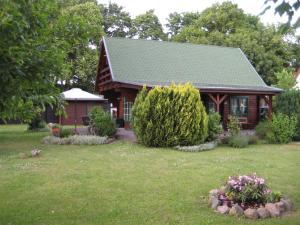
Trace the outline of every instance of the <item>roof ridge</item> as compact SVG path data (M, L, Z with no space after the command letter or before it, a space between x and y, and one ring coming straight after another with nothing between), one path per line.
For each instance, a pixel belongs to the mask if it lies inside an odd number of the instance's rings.
M214 47L219 48L232 49L237 50L241 48L236 47L226 46L222 46L210 44L206 44L186 42L167 41L159 40L152 40L142 39L138 39L119 37L111 37L103 36L104 39L117 39L121 40L138 41L143 41L148 42L146 41L161 43L166 44L170 44L181 45L179 44L186 45L201 46Z

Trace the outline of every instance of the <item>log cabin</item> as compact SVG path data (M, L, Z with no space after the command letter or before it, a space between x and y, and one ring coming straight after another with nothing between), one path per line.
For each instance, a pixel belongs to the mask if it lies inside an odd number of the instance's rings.
M157 86L166 86L172 83L183 83L190 82L200 91L202 100L208 112L214 110L220 113L225 129L229 115L237 116L244 129L253 129L261 118L272 115L272 97L283 90L266 85L240 48L225 47L209 45L170 42L147 40L140 40L121 38L113 38L103 37L100 43L100 54L97 72L95 91L104 96L117 110L117 119L124 121L125 128L129 128L131 119L131 109L138 91L145 85L149 88Z

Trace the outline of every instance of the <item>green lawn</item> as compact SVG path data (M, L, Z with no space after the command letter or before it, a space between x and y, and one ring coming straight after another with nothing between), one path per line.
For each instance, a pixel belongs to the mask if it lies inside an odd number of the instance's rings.
M225 147L219 147L215 150L197 153L188 153L159 148L147 148L140 145L123 142L100 146L43 146L40 139L48 133L29 133L25 131L25 126L0 126L0 224L11 224L15 225L26 224L30 225L39 224L162 224L212 224L216 225L225 224L300 224L300 209L285 218L254 221L242 218L234 218L217 214L207 207L207 202L206 198L209 190L220 186L230 175L256 172L267 180L270 187L285 193L294 201L296 208L300 208L300 143L294 143L287 145L258 145L249 147L245 149L236 149ZM34 146L43 150L42 155L38 158L21 159L19 154L23 152L29 153Z

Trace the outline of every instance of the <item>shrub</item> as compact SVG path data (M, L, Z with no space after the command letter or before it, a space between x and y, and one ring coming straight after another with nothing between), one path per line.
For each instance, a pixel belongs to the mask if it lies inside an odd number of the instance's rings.
M65 145L73 144L74 145L96 145L105 144L108 142L108 138L107 137L103 137L91 135L72 135L74 136L64 137L66 138L61 138L53 136L48 136L44 138L43 139L43 143L46 144Z
M244 147L248 146L249 142L249 137L247 136L245 136L238 134L234 135L233 135L229 137L228 142L229 146L236 148L246 148Z
M277 113L279 114L273 114L271 126L271 132L267 132L267 140L271 143L286 143L290 142L295 134L296 129L297 119L295 116L290 116L290 117L281 113Z
M269 120L266 120L259 122L259 124L255 127L256 133L257 134L259 138L264 139L266 138L267 134L271 132L272 128L272 124Z
M274 111L277 113L282 113L289 116L296 115L297 119L298 119L297 126L295 133L294 140L300 140L300 90L292 89L284 92L279 95L275 98L274 105Z
M204 142L207 137L208 127L208 118L203 105L200 99L200 95L198 90L194 88L191 84L179 85L172 84L170 87L156 87L147 93L146 87L139 93L134 104L132 111L133 120L132 125L139 142L143 143L147 146L173 146L182 145L180 146L196 145Z
M28 130L31 131L35 131L42 130L46 128L46 124L44 120L42 119L40 115L38 115L34 117L28 125Z
M71 128L61 128L59 133L59 137L61 138L68 137L74 134L74 130Z
M237 117L233 116L230 115L229 118L228 125L228 129L231 136L233 136L239 134L241 127L240 123Z
M282 196L281 192L269 192L266 197L266 202L271 203L279 202L282 197Z
M116 133L116 129L115 124L111 117L109 113L105 112L101 107L93 107L89 115L90 119L90 130L91 130L93 134L100 136L111 136L115 134Z
M251 174L253 175L246 175L240 176L230 177L225 186L226 194L234 203L251 205L256 204L264 203L266 202L266 198L268 191L268 189L264 179L256 176L256 174Z
M218 112L213 112L208 115L208 134L207 141L212 141L217 139L219 135L222 131L222 126L220 122L221 121L221 117Z
M249 140L249 144L252 145L257 144L259 140L258 136L254 135L250 135L249 137L248 135Z

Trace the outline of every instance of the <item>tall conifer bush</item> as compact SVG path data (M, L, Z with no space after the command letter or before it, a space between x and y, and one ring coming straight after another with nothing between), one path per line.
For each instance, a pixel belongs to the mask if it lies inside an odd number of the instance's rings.
M148 92L145 86L137 96L137 97L132 110L133 121L132 122L133 128L138 139L142 143L148 146L153 146L157 147L162 146L193 145L203 143L207 136L208 128L208 117L205 111L205 108L200 99L200 94L198 90L194 88L191 84L188 83L183 85L177 85L173 84L169 87L156 87Z

